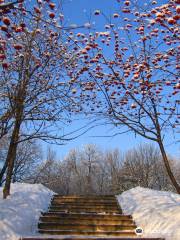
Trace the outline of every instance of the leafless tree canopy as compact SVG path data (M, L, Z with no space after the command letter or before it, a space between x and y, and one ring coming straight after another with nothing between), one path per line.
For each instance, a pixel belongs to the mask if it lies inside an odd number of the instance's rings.
M43 161L36 169L30 182L37 183L42 183L54 191L61 194L116 194L136 186L161 190L174 190L169 180L161 159L161 155L157 148L152 145L141 145L138 147L128 151L126 153L122 153L117 149L104 151L93 144L89 144L80 149L74 149L70 151L64 159L59 160L55 153L50 148L47 155L47 160ZM180 163L179 163L171 159L172 168L176 172L178 180L178 168L180 168Z
M13 168L12 182L17 182L27 180L32 177L32 174L34 174L34 171L37 166L42 159L42 153L41 149L38 144L34 141L30 140L32 141L23 142L18 145L18 147L15 161L14 170ZM1 186L4 182L6 178L5 174L6 172L6 156L8 151L9 137L5 137L0 140L0 184Z

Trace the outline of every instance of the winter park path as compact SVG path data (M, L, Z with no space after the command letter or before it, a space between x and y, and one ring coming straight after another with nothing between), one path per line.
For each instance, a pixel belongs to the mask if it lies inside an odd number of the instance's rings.
M132 239L147 240L164 240L161 238L144 238L136 236L136 225L133 220L131 215L124 215L114 195L98 196L64 196L54 195L49 208L48 212L42 213L42 214L39 220L38 229L39 233L37 237L29 237L21 239L23 240L40 240L44 239L49 240L59 240L57 239L65 240L63 239L70 240L74 239L77 240L87 240L85 239L104 240L108 239L115 240Z

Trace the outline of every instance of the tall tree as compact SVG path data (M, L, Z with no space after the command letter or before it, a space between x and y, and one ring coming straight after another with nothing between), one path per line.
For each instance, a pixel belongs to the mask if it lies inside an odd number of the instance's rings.
M178 128L180 117L178 107L179 104L178 95L180 87L180 83L178 79L180 67L179 62L179 49L178 45L179 35L179 18L180 9L178 0L171 0L164 4L153 1L144 2L132 1L127 0L125 1L119 1L120 12L114 12L109 20L105 15L107 23L102 31L90 36L89 40L80 54L81 58L86 62L86 68L80 68L78 74L73 78L77 79L81 76L80 86L82 90L79 95L82 99L82 103L81 107L86 114L92 115L106 123L114 125L118 128L127 126L127 130L132 132L157 143L161 152L167 172L177 192L180 193L180 187L172 171L167 155L164 144L164 140L167 135L168 130L175 132ZM96 17L105 16L100 10L95 10Z
M7 164L7 174L4 189L4 199L10 194L10 187L16 156L18 144L24 141L37 138L45 141L49 141L58 143L70 139L70 136L65 136L64 130L64 126L70 124L70 116L69 112L75 105L73 96L74 94L71 83L68 79L68 73L75 70L77 61L76 51L72 48L78 43L71 42L71 33L67 32L63 22L63 16L60 7L49 1L39 1L30 3L21 1L16 7L4 11L0 28L1 33L0 42L1 46L0 51L1 70L0 75L1 81L0 88L1 92L0 99L0 125L5 120L11 128L11 136L6 160Z

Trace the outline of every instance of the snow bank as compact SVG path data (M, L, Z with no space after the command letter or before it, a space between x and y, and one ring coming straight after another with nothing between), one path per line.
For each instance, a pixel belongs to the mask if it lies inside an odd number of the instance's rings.
M118 201L121 206L124 213L133 215L133 217L138 227L141 227L143 230L143 237L163 237L167 240L180 240L180 195L171 192L159 191L138 187L136 187L121 194L117 196Z
M0 240L18 240L20 236L34 235L37 229L37 225L41 211L47 210L49 203L51 198L54 193L42 185L40 184L34 184L16 183L12 184L11 191L11 195L5 200L2 199L2 188L0 188Z

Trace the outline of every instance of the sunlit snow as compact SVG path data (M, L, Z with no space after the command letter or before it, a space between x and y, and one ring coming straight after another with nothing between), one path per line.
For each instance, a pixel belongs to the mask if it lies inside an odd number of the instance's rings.
M180 195L170 192L152 190L145 188L137 187L123 193L123 194L117 196L119 202L122 208L124 213L132 215L138 227L143 228L143 237L163 237L167 240L180 240Z

